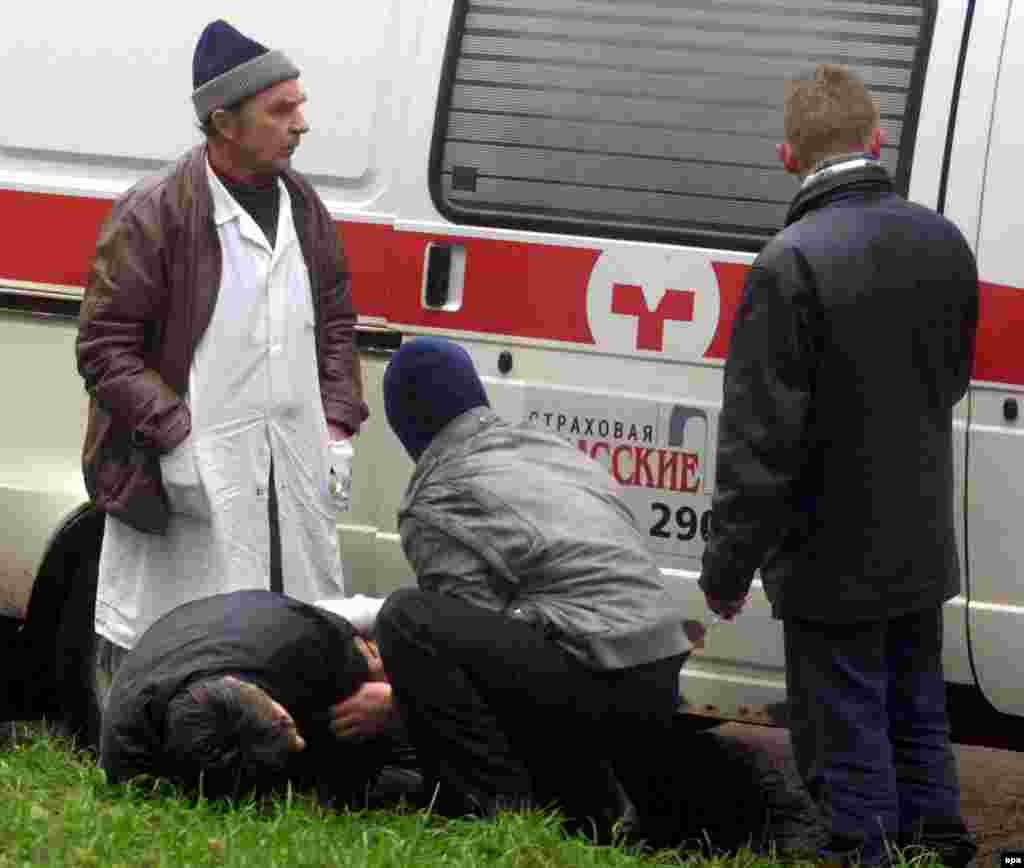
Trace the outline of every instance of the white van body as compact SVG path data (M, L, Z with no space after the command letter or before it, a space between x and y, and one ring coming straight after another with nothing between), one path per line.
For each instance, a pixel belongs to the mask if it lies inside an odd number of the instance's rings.
M712 492L723 363L744 276L762 242L778 228L796 185L774 164L783 80L825 61L845 62L864 76L879 98L890 143L883 154L908 198L941 211L961 227L979 258L982 299L977 361L970 393L956 409L957 516L965 591L947 606L945 660L948 682L977 687L999 712L1024 716L1016 663L1024 652L1024 443L1015 403L1024 397L1024 227L1017 203L1024 120L1012 97L1024 83L1024 3L1005 0L764 0L756 12L737 0L630 0L380 0L366 4L294 3L288 9L224 0L216 12L247 34L290 55L302 70L312 131L296 156L337 220L351 261L370 419L357 439L352 510L339 529L350 592L380 594L413 582L396 535L395 512L413 466L387 427L379 389L396 336L441 333L470 351L499 413L558 430L610 467L679 595L698 619L709 619L697 581ZM76 315L98 226L114 196L199 141L190 102L192 48L209 15L209 4L182 0L158 22L140 5L20 4L9 10L0 39L8 121L0 129L0 360L4 373L0 479L0 609L23 618L40 561L65 516L85 499L79 465L87 399L75 367ZM681 673L685 709L722 718L777 721L785 699L781 629L758 590L736 622L718 625Z

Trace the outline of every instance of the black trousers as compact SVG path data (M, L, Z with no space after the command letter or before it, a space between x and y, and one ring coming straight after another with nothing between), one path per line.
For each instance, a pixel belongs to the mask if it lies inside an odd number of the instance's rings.
M498 807L515 805L556 806L572 825L603 837L610 832L618 802L609 768L639 811L636 834L659 846L677 833L677 800L682 789L674 782L670 735L682 655L625 670L599 671L586 666L538 628L436 593L404 589L391 596L378 617L377 632L381 653L400 709L428 781L439 784L436 809L444 814L490 813Z
M783 621L792 746L798 767L812 797L822 805L830 826L831 841L824 856L837 861L853 855L866 865L882 864L888 855L887 845L923 844L939 851L948 866L966 865L975 849L960 816L960 792L955 758L950 743L942 665L942 611L939 606L887 619L853 624L826 624L793 619Z

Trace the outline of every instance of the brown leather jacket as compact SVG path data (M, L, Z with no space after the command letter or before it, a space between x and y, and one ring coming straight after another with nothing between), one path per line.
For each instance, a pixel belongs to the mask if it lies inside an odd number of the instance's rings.
M92 398L82 456L85 484L94 504L143 532L164 533L169 513L157 456L180 444L191 433L191 413L185 400L193 354L212 317L221 280L221 248L212 214L213 206L206 173L206 147L201 144L161 174L141 181L116 201L99 234L96 253L82 305L76 349L79 371ZM362 376L354 339L355 314L351 300L350 277L337 227L311 185L294 171L282 175L291 196L295 226L312 284L320 383L326 419L355 432L369 413L362 397Z

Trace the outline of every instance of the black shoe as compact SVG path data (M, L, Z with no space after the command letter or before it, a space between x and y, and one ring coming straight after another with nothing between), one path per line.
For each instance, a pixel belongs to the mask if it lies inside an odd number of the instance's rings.
M978 848L965 824L959 818L954 820L924 821L920 823L918 831L911 840L903 842L904 846L921 847L935 852L947 868L964 868L976 856Z
M367 795L367 807L373 809L396 805L402 802L418 807L425 807L429 802L429 795L425 793L424 777L415 769L396 766L384 766Z

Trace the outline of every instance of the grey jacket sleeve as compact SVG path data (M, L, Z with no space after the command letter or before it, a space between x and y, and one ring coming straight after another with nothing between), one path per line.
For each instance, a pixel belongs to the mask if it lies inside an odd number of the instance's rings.
M705 550L700 585L707 594L720 600L735 600L748 592L754 573L794 520L797 507L794 485L806 462L808 418L813 386L813 321L817 305L809 288L800 279L799 254L795 251L774 252L770 265L759 260L748 275L744 297L735 322L725 372L723 405L719 420L715 491L713 499L713 532Z
M491 569L483 558L459 540L428 524L410 516L402 519L400 529L404 552L417 577L417 583L421 589L447 595L491 611L503 612L509 601L495 590Z

